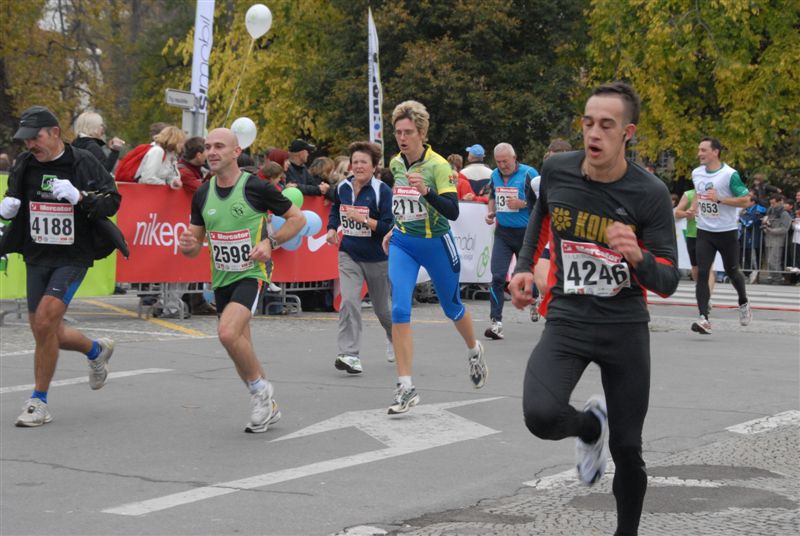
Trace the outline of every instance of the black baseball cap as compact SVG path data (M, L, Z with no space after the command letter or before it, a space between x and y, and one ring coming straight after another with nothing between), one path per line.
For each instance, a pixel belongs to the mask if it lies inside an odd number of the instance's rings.
M295 139L289 146L288 151L294 153L302 151L302 150L313 151L315 150L315 146L303 140L299 139Z
M16 140L24 140L36 137L40 129L46 127L59 126L58 120L54 114L48 109L42 106L32 106L24 111L20 120L19 127L13 137Z

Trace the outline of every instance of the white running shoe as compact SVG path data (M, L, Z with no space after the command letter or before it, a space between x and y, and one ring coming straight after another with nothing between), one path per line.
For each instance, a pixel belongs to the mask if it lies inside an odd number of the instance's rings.
M531 305L530 310L530 320L533 322L538 322L540 318L539 307L541 303L541 295L536 298L535 302Z
M503 327L502 322L493 320L491 327L487 328L484 334L487 339L499 340L504 338L503 331Z
M704 316L700 315L699 319L693 323L691 327L692 331L702 334L709 335L712 333L711 325L709 321Z
M251 433L261 433L267 431L269 425L275 423L280 419L281 415L277 404L273 398L274 389L271 382L267 382L266 387L260 391L251 395L251 414L250 421L246 427L244 432Z
M388 409L388 414L393 415L406 413L410 409L418 404L420 400L419 396L416 392L415 387L406 388L402 385L398 383L395 391L394 402Z
M247 433L258 433L265 432L268 428L270 426L276 423L281 419L282 415L280 411L276 400L272 398L272 414L268 421L264 424L256 426L251 423L246 426L245 431Z
M92 390L97 390L103 387L106 381L108 374L108 363L114 351L114 341L107 338L101 338L97 340L102 349L96 359L92 360L87 359L90 370L89 377L89 385Z
M351 374L359 374L363 372L362 364L359 358L360 357L343 354L337 356L335 363L335 368L339 370L344 370Z
M739 313L739 320L741 326L745 326L749 325L752 319L752 313L749 301L743 304L738 307Z
M387 340L386 347L386 358L389 363L395 362L395 355L392 341Z
M587 401L583 411L592 413L600 421L601 431L599 437L592 443L587 443L576 437L576 465L579 479L584 483L590 486L596 483L604 474L607 462L607 454L605 448L605 440L608 432L606 403L602 396L594 395Z
M476 389L482 388L488 376L488 367L485 360L485 353L483 345L480 341L476 341L477 345L477 353L473 355L471 350L468 350L468 366L470 379Z
M36 398L32 398L27 401L23 407L23 411L17 419L15 423L16 427L37 427L50 422L54 419L49 411L47 404L40 399Z

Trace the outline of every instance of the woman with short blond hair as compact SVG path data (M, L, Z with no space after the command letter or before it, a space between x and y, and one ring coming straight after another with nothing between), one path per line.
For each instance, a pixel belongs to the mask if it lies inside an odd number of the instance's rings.
M107 171L111 172L114 168L119 157L119 151L125 143L121 138L113 137L106 145L105 136L105 126L104 121L101 115L95 112L89 112L88 111L80 114L76 120L74 128L76 136L71 145L78 148L91 152ZM111 150L107 156L103 148L104 144Z
M435 152L427 142L429 115L424 105L416 101L405 101L396 106L392 114L393 133L401 152L390 160L389 168L394 176L393 204L394 226L384 239L384 246L389 258L389 276L392 292L392 333L398 378L393 403L388 409L388 414L403 414L418 404L420 400L412 381L413 339L410 322L414 288L420 268L424 267L430 276L445 315L450 319L467 347L467 368L470 381L475 388L483 387L488 373L482 344L475 338L471 315L461 301L459 284L460 260L449 222L458 219L459 211L456 183L457 175L445 158Z

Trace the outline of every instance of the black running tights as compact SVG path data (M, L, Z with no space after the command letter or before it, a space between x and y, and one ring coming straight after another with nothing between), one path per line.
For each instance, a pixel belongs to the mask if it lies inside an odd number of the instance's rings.
M700 314L707 318L709 313L710 288L708 282L709 274L717 252L719 252L722 260L724 270L738 294L738 303L741 305L747 302L745 279L739 267L739 244L736 230L721 232L710 232L697 229L696 252L698 271L696 286L696 299Z
M642 457L642 429L648 407L650 379L650 352L648 323L618 324L590 324L551 320L546 323L542 337L529 358L524 380L523 409L526 425L533 434L542 439L556 440L576 436L588 442L594 441L600 433L599 423L593 415L577 411L568 401L582 374L591 361L600 367L602 384L607 403L609 424L609 449L616 466L613 484L613 493L616 500L618 520L617 536L637 534L647 483L646 467Z

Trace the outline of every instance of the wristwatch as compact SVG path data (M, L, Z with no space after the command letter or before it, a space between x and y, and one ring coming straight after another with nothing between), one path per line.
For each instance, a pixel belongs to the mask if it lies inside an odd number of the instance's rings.
M278 248L279 246L279 244L277 240L273 237L269 237L270 242L273 250Z

